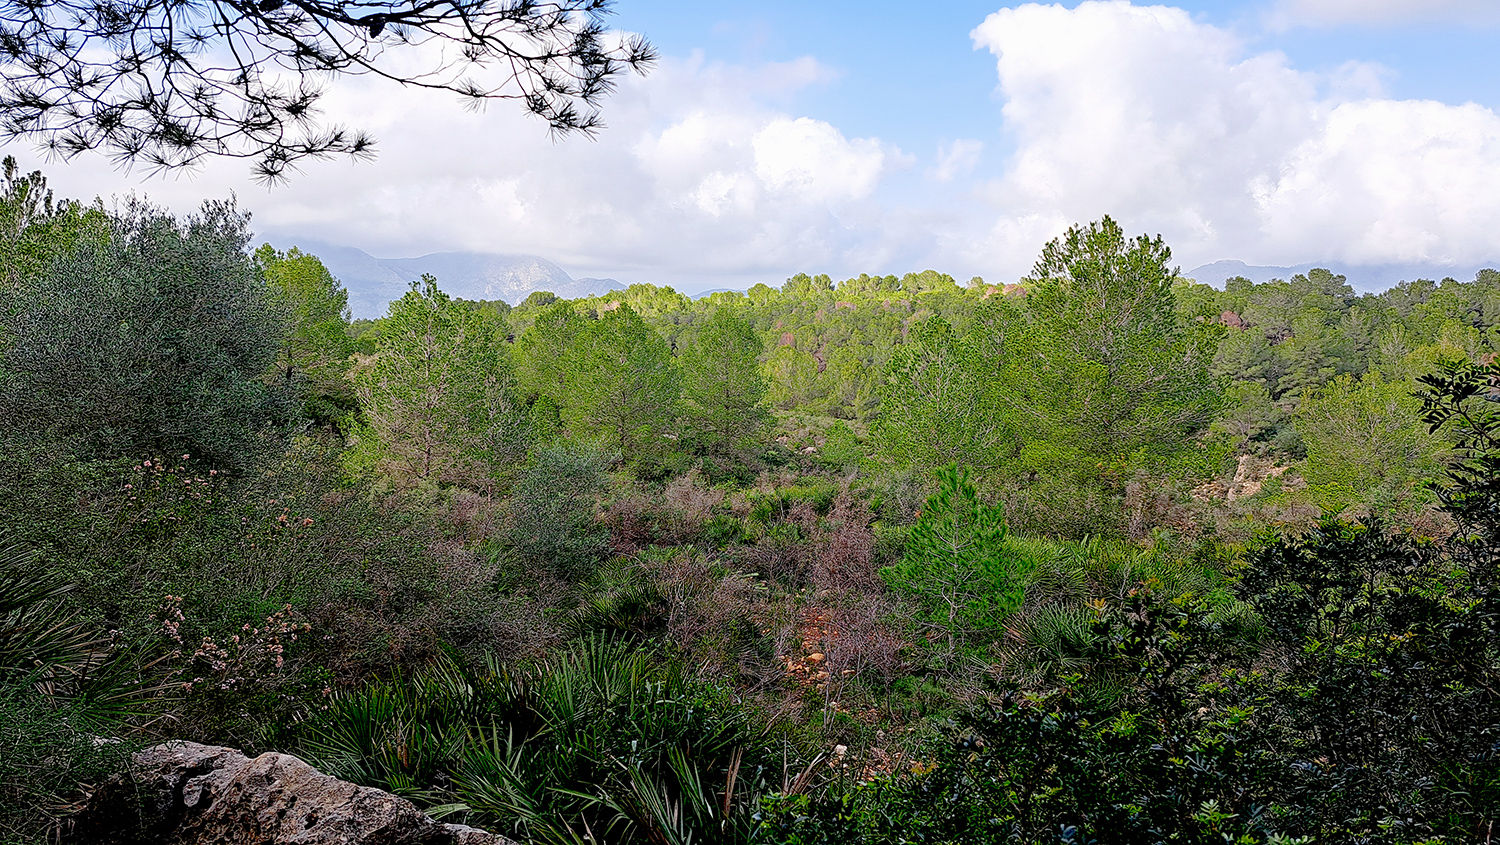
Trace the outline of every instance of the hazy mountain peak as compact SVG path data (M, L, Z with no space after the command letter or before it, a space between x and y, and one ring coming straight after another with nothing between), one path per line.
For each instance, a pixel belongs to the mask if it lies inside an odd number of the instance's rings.
M412 258L377 258L359 249L306 239L271 238L272 245L282 250L293 246L318 257L348 289L350 308L355 317L373 318L383 315L389 302L402 296L424 273L435 277L441 290L454 297L475 300L503 300L515 306L534 291L543 290L571 299L625 287L614 279L573 278L557 264L535 255L468 252L439 252Z

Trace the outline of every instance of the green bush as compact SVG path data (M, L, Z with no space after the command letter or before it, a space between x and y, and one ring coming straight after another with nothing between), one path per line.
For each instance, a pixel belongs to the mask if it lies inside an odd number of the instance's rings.
M758 800L781 778L783 746L749 708L734 703L723 689L691 679L678 664L660 661L624 642L594 637L534 666L508 670L491 661L474 671L448 661L411 680L394 680L338 697L308 740L308 753L317 764L337 776L395 791L479 825L535 842L607 841L613 843L747 842Z
M539 571L550 571L567 581L574 582L587 578L608 546L609 532L594 518L597 505L606 488L609 455L596 448L562 442L537 448L527 465L522 469L511 499L511 519L507 537L524 564Z

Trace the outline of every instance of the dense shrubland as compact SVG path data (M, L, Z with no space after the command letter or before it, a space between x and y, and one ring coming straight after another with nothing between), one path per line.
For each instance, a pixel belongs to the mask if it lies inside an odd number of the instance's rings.
M1356 296L1343 279L1320 271L1260 286L1233 279L1222 292L1179 278L1160 239L1129 238L1107 217L1046 245L1032 275L1017 285L959 284L937 272L833 281L822 275L694 300L648 284L572 302L539 292L518 305L452 299L429 277L371 324L351 325L344 290L313 255L254 246L242 211L220 202L180 219L140 201L114 208L58 200L11 167L0 202L0 397L5 415L0 485L0 834L36 842L134 747L164 736L296 753L339 776L400 793L437 813L536 842L1464 842L1485 840L1500 810L1499 418L1493 410L1500 273Z

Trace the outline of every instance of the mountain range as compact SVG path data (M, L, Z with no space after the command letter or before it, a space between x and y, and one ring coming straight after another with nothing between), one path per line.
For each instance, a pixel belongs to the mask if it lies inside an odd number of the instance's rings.
M551 261L533 255L466 252L433 253L413 258L377 258L360 249L311 240L272 237L269 242L278 249L297 248L318 257L349 292L349 307L354 318L375 318L383 315L389 302L404 295L423 274L432 274L444 292L457 298L476 300L503 300L515 306L535 291L549 291L569 300L626 287L615 279L575 278Z
M436 277L442 290L455 297L473 300L503 300L515 306L534 291L549 291L565 299L579 298L627 287L613 278L573 278L557 264L535 255L468 252L439 252L412 258L378 258L362 250L314 240L271 237L270 243L280 250L294 246L321 259L330 272L348 288L350 309L355 318L374 318L383 315L389 302L402 296L425 273ZM1226 280L1240 275L1257 283L1286 278L1320 267L1345 275L1357 291L1379 292L1405 280L1451 278L1470 280L1482 268L1500 266L1495 262L1467 267L1448 267L1426 264L1346 265L1336 262L1317 262L1288 266L1250 265L1238 260L1219 260L1187 271L1184 276L1221 288ZM693 294L695 299L716 292L711 290Z

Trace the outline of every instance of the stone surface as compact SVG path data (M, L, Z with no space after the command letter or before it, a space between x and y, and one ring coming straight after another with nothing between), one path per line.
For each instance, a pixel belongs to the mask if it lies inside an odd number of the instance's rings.
M422 813L409 801L379 790L361 787L323 774L294 756L268 752L250 760L235 749L174 741L135 754L136 770L134 781L121 780L102 789L75 823L70 841L103 845L211 845L515 845L510 839L468 827L438 823Z

